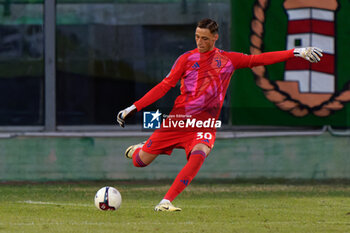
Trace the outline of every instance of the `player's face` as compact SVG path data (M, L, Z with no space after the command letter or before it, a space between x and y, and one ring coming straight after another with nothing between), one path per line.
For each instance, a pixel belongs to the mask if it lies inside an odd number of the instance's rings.
M197 46L197 47L200 53L204 53L210 51L214 48L216 40L218 39L218 33L212 34L209 29L196 27L195 38Z

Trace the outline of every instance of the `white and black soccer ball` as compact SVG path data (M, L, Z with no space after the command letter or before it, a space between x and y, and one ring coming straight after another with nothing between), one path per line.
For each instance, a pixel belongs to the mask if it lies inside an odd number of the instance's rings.
M95 201L95 205L98 209L103 210L116 210L120 207L122 202L122 198L120 192L116 189L115 188L106 186L97 191L94 201Z

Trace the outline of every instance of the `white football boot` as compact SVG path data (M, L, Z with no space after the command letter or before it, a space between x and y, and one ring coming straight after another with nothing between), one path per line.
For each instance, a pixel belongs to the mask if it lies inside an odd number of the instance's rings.
M146 141L143 142L135 145L133 145L129 146L126 150L125 153L125 157L129 159L132 159L132 156L136 149L141 148L142 148L142 147L145 143Z
M156 206L155 206L154 210L157 211L164 211L169 212L180 211L183 209L173 206L172 203L169 201L162 201Z

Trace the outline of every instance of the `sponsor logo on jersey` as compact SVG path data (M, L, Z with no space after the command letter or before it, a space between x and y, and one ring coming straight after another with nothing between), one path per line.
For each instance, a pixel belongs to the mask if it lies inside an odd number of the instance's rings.
M198 69L200 67L197 61L192 67L194 69Z

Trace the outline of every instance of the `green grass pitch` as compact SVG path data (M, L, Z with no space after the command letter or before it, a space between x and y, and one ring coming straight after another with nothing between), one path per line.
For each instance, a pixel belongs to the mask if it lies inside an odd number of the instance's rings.
M240 232L255 232L259 233L268 232L319 232L350 232L350 186L343 184L290 184L247 184L215 181L207 182L194 182L172 203L182 208L182 212L156 212L152 209L160 200L169 187L170 182L131 182L109 181L105 182L67 183L25 184L0 184L0 232L119 232ZM116 211L100 211L93 205L93 199L97 190L104 186L114 186L121 192L123 200L121 208Z

